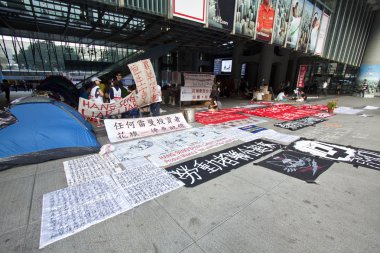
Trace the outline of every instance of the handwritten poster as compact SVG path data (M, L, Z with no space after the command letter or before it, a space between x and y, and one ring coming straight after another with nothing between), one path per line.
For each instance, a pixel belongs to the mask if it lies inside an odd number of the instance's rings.
M72 186L90 181L96 178L115 173L123 171L119 164L119 160L112 154L98 155L100 154L95 154L63 162L65 172L68 186Z
M211 74L200 74L188 73L184 73L184 78L185 86L196 87L205 87L211 88L214 83L215 76Z
M226 173L235 168L237 168L249 163L275 151L282 147L278 144L277 144L263 140L257 140L246 143L228 149L195 159L170 167L166 169L169 173L173 175L178 179L185 183L185 187L193 187L203 183Z
M42 216L40 242L40 249L56 241L72 235L106 219L132 208L126 201L121 191L110 177L106 176L86 183L75 186L62 189L52 192L43 195Z
M92 101L83 98L79 98L78 112L85 117L93 117L100 118L107 117L111 115L115 115L123 113L132 109L140 105L136 99L135 92L132 92L126 97L114 103L96 103Z
M105 125L107 133L109 139L111 143L117 142L150 136L160 134L186 129L191 127L186 121L182 113L172 114L163 116L142 118L120 119L108 119L104 120Z
M158 97L160 96L159 92L157 89L157 82L154 70L151 62L148 58L128 65L129 68L136 84L136 87L138 91L139 97L141 100L141 105L147 105L158 101Z

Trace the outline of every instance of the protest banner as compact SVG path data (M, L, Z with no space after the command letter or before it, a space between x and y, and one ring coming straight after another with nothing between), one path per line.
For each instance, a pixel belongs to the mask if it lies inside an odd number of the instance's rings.
M196 87L209 87L211 88L214 83L214 75L210 74L204 74L184 73L184 84L185 86Z

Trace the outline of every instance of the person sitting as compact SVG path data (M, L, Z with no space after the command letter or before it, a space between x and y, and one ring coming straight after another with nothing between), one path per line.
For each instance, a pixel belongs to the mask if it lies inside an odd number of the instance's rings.
M258 89L256 89L253 94L253 96L251 100L252 101L261 101L263 100L263 96L264 94L261 88L260 90Z
M275 100L278 101L287 101L287 96L283 90L277 95L277 96Z
M208 108L209 108L209 111L214 112L218 111L218 105L217 101L215 97L212 97L211 100L210 104Z

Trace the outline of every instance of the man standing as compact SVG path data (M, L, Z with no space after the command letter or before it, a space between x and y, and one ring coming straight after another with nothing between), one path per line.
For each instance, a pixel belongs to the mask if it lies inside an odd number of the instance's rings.
M155 92L157 95L158 96L153 98L157 101L154 103L150 104L150 111L152 114L152 116L160 116L160 105L162 101L161 86L160 87L157 83Z
M325 81L324 82L322 87L323 93L326 97L327 95L327 90L328 84L327 80Z
M365 78L362 86L361 95L361 97L364 97L365 92L368 90L368 84L366 79Z
M275 12L273 8L272 8L270 4L270 0L263 0L263 1L259 9L258 18L257 33L258 31L258 39L266 41L270 41L272 36Z

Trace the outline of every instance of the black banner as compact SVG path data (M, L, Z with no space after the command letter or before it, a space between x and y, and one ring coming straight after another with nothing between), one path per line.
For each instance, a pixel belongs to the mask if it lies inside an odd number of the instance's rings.
M193 187L203 183L226 173L233 169L238 168L249 163L269 154L281 148L281 145L261 139L260 139L249 142L205 156L201 157L167 168L167 171L178 179L185 183L185 187Z
M380 152L376 151L363 149L357 148L356 151L355 155L351 162L352 162L354 166L361 166L377 170L380 170Z
M275 126L287 129L294 131L305 127L314 125L321 122L326 121L325 119L314 117L306 117L304 118L298 119L296 120L283 122L275 124L273 125Z
M233 28L234 18L235 0L209 0L208 19L209 26L227 30L231 32Z
M302 180L309 182L314 182L317 178L320 175L328 169L334 162L330 160L318 158L301 153L290 151L283 151L269 158L258 163L261 166Z

